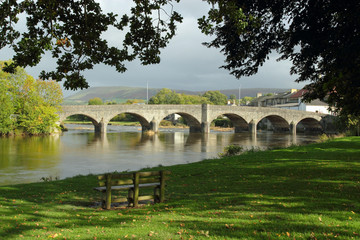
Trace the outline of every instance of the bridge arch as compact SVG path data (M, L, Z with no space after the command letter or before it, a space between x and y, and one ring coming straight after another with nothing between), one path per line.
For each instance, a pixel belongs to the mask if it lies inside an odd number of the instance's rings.
M164 115L163 115L160 117L160 121L168 116L172 114L177 114L181 116L185 121L189 127L190 128L189 131L192 132L201 132L201 123L197 118L192 115L188 113L179 111L180 112L172 112L168 114Z
M312 118L308 117L301 120L297 123L296 130L298 132L322 132L323 130L323 128L320 122L314 118Z
M210 119L209 120L210 123L214 121L217 117L222 115L228 118L232 123L234 127L236 133L240 132L249 131L249 124L244 118L237 114L233 113L224 113L219 115L215 117L214 116Z
M110 120L119 115L125 113L123 114L128 114L134 117L139 121L142 128L142 131L146 131L151 130L151 122L148 121L145 117L140 114L134 112L130 112L131 111L127 112L119 112L116 114L111 115L109 118L109 123L110 121Z
M278 115L269 115L261 118L257 123L257 129L263 129L272 130L275 132L279 132L290 131L290 125L287 120L283 117Z
M94 126L95 130L95 132L97 132L101 129L98 129L102 126L101 125L100 121L95 118L97 117L90 115L92 114L82 113L72 113L70 114L66 114L61 116L59 122L60 120L60 125L64 126L64 121L69 117L78 115L85 116L90 119L90 120Z
M61 114L59 118L59 121L62 123L69 117L73 116L78 115L86 116L87 117L96 123L97 123L102 119L98 119L98 117L93 115L86 112L73 112L69 113Z

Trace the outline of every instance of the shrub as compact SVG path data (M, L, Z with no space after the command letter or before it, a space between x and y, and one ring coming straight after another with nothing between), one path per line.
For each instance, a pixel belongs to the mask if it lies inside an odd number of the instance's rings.
M225 147L223 152L221 153L219 153L219 157L223 157L234 156L239 154L243 152L243 147L238 145L230 145Z
M174 124L170 121L166 120L162 120L160 123L160 126L174 126Z

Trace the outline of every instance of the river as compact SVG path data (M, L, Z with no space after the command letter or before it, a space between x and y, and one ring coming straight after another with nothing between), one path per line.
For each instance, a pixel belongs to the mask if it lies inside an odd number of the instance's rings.
M248 133L218 132L213 131L209 134L199 134L189 133L188 129L160 129L159 134L149 135L142 134L139 127L109 126L107 134L103 135L95 134L92 126L86 125L67 125L69 131L59 135L49 136L15 137L0 138L0 185L8 185L22 183L37 182L44 178L61 179L78 175L95 174L114 171L135 170L147 167L174 165L200 161L204 159L217 157L219 153L223 151L224 147L234 143L248 149L254 148L259 149L288 146L292 144L304 144L316 141L319 136L299 134L295 136L286 133L258 132L255 137Z

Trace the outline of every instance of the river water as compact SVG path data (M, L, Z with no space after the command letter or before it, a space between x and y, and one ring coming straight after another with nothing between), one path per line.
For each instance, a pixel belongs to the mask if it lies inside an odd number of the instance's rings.
M217 157L220 152L227 146L231 144L240 145L247 149L256 148L262 149L288 146L292 144L304 144L316 141L319 136L299 134L295 136L286 133L258 132L255 137L249 133L213 132L206 134L189 133L188 129L160 129L159 134L149 135L142 134L139 127L109 126L107 134L103 135L95 134L92 126L86 125L67 125L69 131L60 135L50 136L20 137L0 138L0 185L6 185L41 181L41 178L64 178L78 175L95 174L114 171L137 170L146 167L174 165L200 161L204 159Z

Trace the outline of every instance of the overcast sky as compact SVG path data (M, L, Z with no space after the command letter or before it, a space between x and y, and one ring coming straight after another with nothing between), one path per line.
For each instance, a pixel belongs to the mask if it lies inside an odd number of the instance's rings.
M211 40L211 38L204 36L197 27L197 19L206 13L209 7L208 3L198 0L182 0L180 4L174 4L174 10L180 12L184 18L183 23L178 26L177 34L172 40L166 49L163 50L161 56L161 63L157 65L143 66L136 61L126 64L128 71L124 73L117 73L114 68L103 65L98 65L92 70L87 71L84 74L89 83L90 87L105 86L119 86L146 87L147 83L150 88L165 88L187 90L211 90L247 88L302 88L306 83L299 84L294 82L295 77L289 74L291 64L285 61L277 62L275 53L264 65L255 76L238 79L230 75L228 71L219 68L224 62L225 57L220 53L218 49L208 49L200 43ZM100 0L102 8L106 11L114 11L117 9L129 9L132 1L128 0ZM42 69L49 70L53 67L55 61L46 56L38 67L26 68L27 72L37 78ZM120 44L121 34L109 30L105 36L112 45ZM7 60L11 58L11 51L7 49L0 49L0 60ZM73 91L66 91L65 96L73 94ZM117 12L120 14L124 12Z

